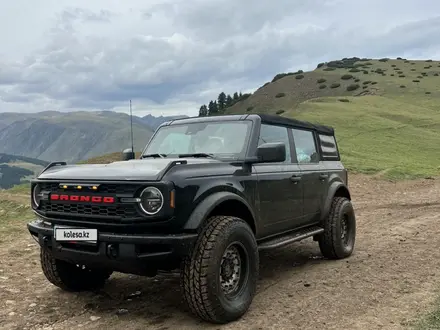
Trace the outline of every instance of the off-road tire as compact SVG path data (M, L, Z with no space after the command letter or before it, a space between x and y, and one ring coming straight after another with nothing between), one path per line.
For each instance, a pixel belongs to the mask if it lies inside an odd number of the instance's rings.
M320 250L324 257L330 259L341 259L349 257L353 252L355 243L356 229L356 222L355 213L351 202L348 198L342 197L334 197L328 216L323 220L324 233L320 234L318 239ZM348 228L346 232L348 238L345 242L341 237L342 232L341 223L343 221L344 217Z
M40 260L43 272L47 279L53 284L63 290L72 292L85 291L92 291L97 290L104 286L106 280L110 277L112 273L111 271L84 269L74 264L54 258L50 250L46 248L41 248L40 253Z
M251 304L256 291L257 282L259 274L259 257L256 239L249 225L242 219L230 216L214 216L208 220L207 224L201 230L197 241L188 257L183 260L181 275L181 284L184 298L193 314L205 321L213 323L222 324L237 320L245 314ZM223 292L220 276L222 259L225 252L232 243L239 246L242 263L247 265L239 282L244 281L235 297L230 298Z

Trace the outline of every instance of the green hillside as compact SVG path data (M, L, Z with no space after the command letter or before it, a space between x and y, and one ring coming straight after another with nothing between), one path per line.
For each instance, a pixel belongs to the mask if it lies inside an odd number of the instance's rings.
M374 173L390 178L410 178L440 175L440 61L417 61L402 59L384 59L376 60L368 59L350 58L342 60L319 64L315 70L308 72L300 72L275 75L273 80L256 90L250 97L227 108L218 114L257 113L271 113L331 125L335 127L344 163L354 172Z
M37 174L49 163L38 159L35 159L28 157L5 154L0 154L0 189L7 189L12 187L29 181L33 177L37 175Z

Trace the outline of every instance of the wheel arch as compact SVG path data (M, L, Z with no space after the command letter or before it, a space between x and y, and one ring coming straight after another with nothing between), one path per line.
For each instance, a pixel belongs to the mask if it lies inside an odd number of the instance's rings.
M330 187L328 191L327 198L326 198L323 211L321 215L321 220L323 220L328 214L330 210L332 201L334 197L344 197L351 201L352 199L350 192L348 188L344 183L340 182L334 182Z
M249 225L256 236L257 230L255 215L251 207L247 201L240 196L232 192L221 191L223 192L216 192L208 196L199 203L193 211L190 216L184 227L185 230L198 230L210 217L218 215L233 216L239 217Z

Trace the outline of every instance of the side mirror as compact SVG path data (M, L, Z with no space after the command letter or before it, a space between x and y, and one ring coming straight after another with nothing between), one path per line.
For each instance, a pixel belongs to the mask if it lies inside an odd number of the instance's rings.
M286 158L286 147L284 143L280 142L276 142L272 143L265 143L261 145L257 148L257 153L258 163L275 162L284 162Z
M135 158L135 154L131 148L129 148L124 150L123 149L122 156L122 160L125 161L130 160Z

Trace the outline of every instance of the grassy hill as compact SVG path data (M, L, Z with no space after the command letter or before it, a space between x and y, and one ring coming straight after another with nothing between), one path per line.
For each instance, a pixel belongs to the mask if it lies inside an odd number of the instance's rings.
M390 178L410 178L440 175L440 85L440 62L428 60L424 61L415 61L403 59L370 59L348 58L342 60L319 64L314 71L279 74L270 82L261 87L246 99L225 110L225 114L250 113L269 113L322 123L334 126L344 162L351 171L373 173Z

